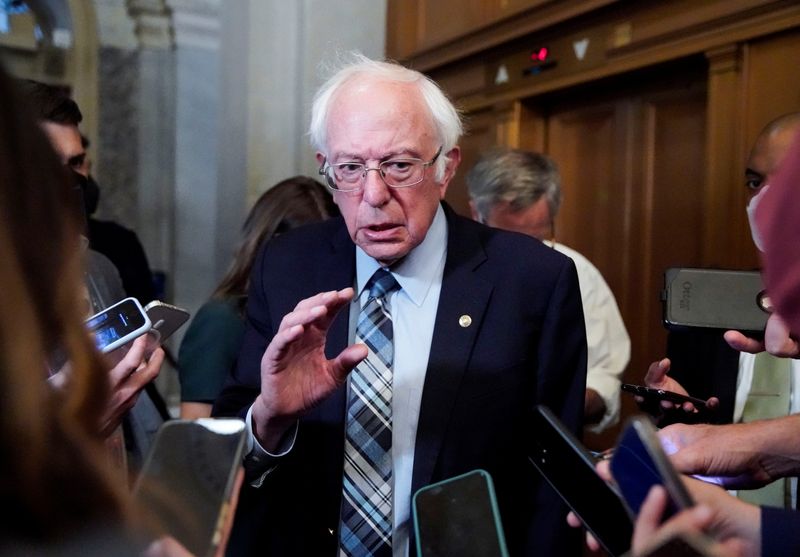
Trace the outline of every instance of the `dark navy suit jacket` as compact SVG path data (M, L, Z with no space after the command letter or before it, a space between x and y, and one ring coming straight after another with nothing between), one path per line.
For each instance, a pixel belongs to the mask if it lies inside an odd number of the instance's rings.
M488 228L457 215L445 206L448 224L447 257L420 410L411 490L478 468L487 470L494 480L507 539L512 555L580 555L580 539L565 525L566 510L556 495L544 486L527 458L531 435L529 414L536 403L546 404L578 435L581 430L586 368L586 342L578 280L572 261L530 237ZM294 448L267 477L261 488L243 487L228 555L336 555L342 484L345 390L343 386L301 420ZM355 280L355 249L341 218L294 230L275 239L261 252L254 267L248 304L248 326L237 366L214 407L214 415L244 415L260 390L260 361L283 316L302 299L320 292L352 286ZM326 353L332 358L348 344L347 308L336 317L328 334ZM473 318L470 327L459 326L462 314Z

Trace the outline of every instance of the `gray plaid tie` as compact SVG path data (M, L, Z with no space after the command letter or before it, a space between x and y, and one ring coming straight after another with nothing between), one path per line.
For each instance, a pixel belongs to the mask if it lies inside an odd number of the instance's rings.
M384 306L387 294L400 287L391 273L381 268L370 279L368 300L360 312L356 332L356 342L364 343L368 348L368 357L356 367L350 375L346 424L345 452L340 537L340 556L392 556L392 466L391 453L392 431L391 418L393 343L392 323L388 310Z

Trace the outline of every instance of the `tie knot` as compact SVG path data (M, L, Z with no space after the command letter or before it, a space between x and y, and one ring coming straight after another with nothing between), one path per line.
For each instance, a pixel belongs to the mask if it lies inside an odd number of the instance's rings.
M399 289L399 285L394 277L390 272L383 268L379 268L372 276L368 284L370 298L381 298L395 290Z

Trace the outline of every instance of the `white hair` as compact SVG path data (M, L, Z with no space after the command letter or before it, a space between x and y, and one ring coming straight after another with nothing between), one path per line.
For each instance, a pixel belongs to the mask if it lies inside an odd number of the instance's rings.
M312 146L320 152L327 153L327 123L332 102L336 95L345 85L359 78L364 78L372 80L415 84L420 92L432 118L443 151L435 164L436 180L443 180L447 159L446 154L456 145L464 129L459 112L435 82L420 72L406 68L394 62L373 60L356 51L346 55L347 60L340 63L338 69L318 90L314 97L309 134Z

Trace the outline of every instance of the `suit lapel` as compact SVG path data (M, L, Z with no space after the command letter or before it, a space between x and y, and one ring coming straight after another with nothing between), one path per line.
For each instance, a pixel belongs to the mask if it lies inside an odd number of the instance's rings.
M416 438L412 484L412 492L430 483L442 443L446 433L453 406L494 286L475 275L474 270L487 259L477 229L464 223L445 206L448 222L448 250L422 398Z
M334 233L326 245L330 248L322 254L320 269L326 270L315 278L316 291L321 292L345 288L354 284L355 270L355 249L342 220L341 225ZM329 329L326 345L326 356L333 359L348 345L349 327L349 308L345 307L339 313ZM315 411L321 415L343 423L345 410L346 396L346 389L342 387L332 393Z

